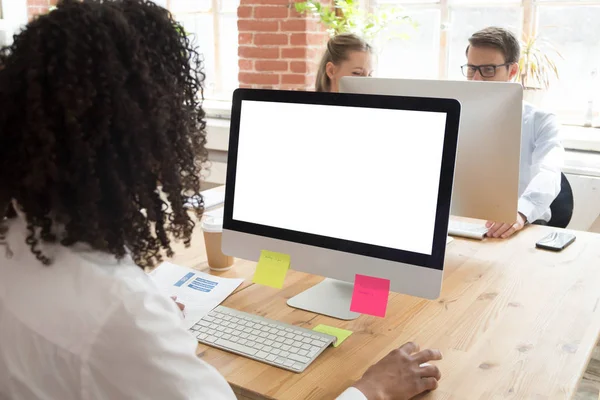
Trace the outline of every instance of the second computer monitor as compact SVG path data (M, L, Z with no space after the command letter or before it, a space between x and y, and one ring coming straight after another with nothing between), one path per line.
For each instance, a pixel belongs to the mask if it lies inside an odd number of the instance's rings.
M461 114L458 146L451 211L452 215L509 223L514 223L517 213L522 115L522 85L514 83L452 81L345 77L341 81L340 92L353 93L457 99L461 104ZM374 121L373 128L378 127Z

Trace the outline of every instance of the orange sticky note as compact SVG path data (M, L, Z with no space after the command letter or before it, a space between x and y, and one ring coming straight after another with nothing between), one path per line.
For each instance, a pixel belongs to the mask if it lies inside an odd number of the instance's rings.
M355 278L354 289L350 309L349 311L381 317L385 317L389 297L390 281L386 279L379 278L356 274Z
M281 290L290 265L290 256L285 254L262 250L258 264L253 278L253 282L259 284L276 288Z

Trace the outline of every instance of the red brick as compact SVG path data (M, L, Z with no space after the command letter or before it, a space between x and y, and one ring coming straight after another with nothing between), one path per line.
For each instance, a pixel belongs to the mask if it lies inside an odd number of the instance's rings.
M240 84L265 85L275 85L279 84L279 80L280 76L276 74L260 73L251 73L239 72L238 77Z
M288 71L288 62L284 61L263 61L259 60L255 62L255 70L258 72L277 72Z
M297 84L299 85L306 84L307 79L306 75L302 74L285 74L283 75L282 76L282 84Z
M238 36L238 41L239 45L251 45L253 42L253 34L251 33L239 33Z
M34 6L44 7L48 8L49 6L50 5L48 0L27 0L27 5L30 7L36 7ZM10 1L14 1L12 0L7 0Z
M242 19L245 18L251 18L252 16L253 11L253 7L249 6L240 6L239 8L238 6L237 14L238 18Z
M290 48L283 48L281 51L281 57L283 58L298 59L304 59L307 55L307 48L305 47L294 47Z
M239 59L238 63L240 71L253 71L254 67L254 63L253 60L243 59Z
M238 55L243 58L271 59L275 59L279 58L279 48L260 48L252 46L240 46L238 49Z
M248 19L242 19L238 21L238 28L239 32L278 32L278 21L263 21Z
M291 33L290 44L295 46L314 45L319 45L319 46L323 45L327 42L328 38L327 34L317 33Z
M270 18L275 19L288 18L289 9L288 7L276 6L258 6L254 8L254 18L263 18L268 19Z
M288 36L285 34L255 34L254 41L254 45L288 45ZM275 24L278 23L274 20Z
M282 31L293 32L305 32L307 29L307 24L305 20L299 19L293 19L291 20L286 20L280 21L280 28Z
M302 61L292 61L290 64L290 71L294 73L300 73L304 74L308 72L308 67L306 62Z

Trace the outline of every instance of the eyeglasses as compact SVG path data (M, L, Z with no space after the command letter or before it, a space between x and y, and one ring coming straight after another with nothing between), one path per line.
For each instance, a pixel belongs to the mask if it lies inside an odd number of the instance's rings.
M462 72L465 77L470 78L474 77L476 72L479 71L480 75L485 78L493 78L496 74L496 70L501 67L507 67L513 63L503 63L505 64L493 65L472 65L466 64L461 67Z

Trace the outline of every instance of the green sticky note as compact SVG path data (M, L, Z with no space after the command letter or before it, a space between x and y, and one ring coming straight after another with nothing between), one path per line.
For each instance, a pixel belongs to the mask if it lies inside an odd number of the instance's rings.
M332 327L321 324L312 329L315 331L327 334L336 337L337 339L333 346L336 347L340 346L342 342L346 340L353 332L348 330Z
M280 289L282 288L288 270L290 266L290 256L285 254L263 250L262 249L260 258L252 281L255 283Z

